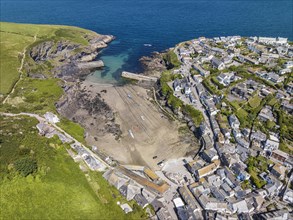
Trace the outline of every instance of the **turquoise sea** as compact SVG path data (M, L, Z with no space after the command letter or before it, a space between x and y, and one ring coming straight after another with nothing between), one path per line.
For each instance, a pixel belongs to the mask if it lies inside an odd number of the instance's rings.
M1 21L29 23L56 24L72 25L90 29L102 34L111 34L116 36L116 40L106 49L102 53L100 58L104 60L107 66L103 71L98 71L89 76L90 80L95 81L114 82L120 77L121 69L140 73L141 67L138 60L141 56L150 55L152 51L161 51L173 46L179 42L201 36L211 37L227 35L258 36L282 36L293 40L293 0L287 0L28 0L1 0Z

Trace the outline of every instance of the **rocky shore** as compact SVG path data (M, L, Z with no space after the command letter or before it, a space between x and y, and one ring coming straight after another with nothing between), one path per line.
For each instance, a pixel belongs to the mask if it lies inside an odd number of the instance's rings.
M90 90L88 90L79 83L75 84L77 85L65 86L66 93L56 105L58 113L71 120L80 124L84 128L86 132L86 136L90 136L96 141L102 136L108 133L114 135L117 140L121 134L120 125L115 122L115 118L114 114L112 110L106 102L102 98L100 93L94 93Z
M37 44L32 46L29 51L29 55L33 62L26 63L25 67L30 76L33 77L43 75L43 78L46 78L46 74L36 67L46 65L50 71L56 77L68 81L74 81L82 79L92 71L99 68L104 67L104 63L100 60L96 60L99 53L103 48L107 47L107 44L115 38L111 35L98 35L98 34L94 37L90 35L84 37L88 41L88 45L73 43L68 40L61 40L57 42L53 40L49 40Z

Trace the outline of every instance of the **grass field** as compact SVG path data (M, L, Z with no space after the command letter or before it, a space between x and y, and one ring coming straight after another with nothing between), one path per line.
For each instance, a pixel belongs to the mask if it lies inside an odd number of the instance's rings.
M12 93L9 100L5 105L1 105L1 111L5 111L17 113L22 112L33 112L43 114L48 111L52 112L56 112L55 104L60 98L63 93L63 91L59 84L63 83L58 79L53 78L44 80L38 79L34 79L26 77L20 81L16 87L14 93Z
M123 198L115 188L109 186L100 173L88 172L89 182L84 174L73 160L67 153L64 146L56 138L49 139L39 136L35 126L37 122L35 119L26 117L10 118L1 116L1 132L0 138L1 142L0 155L0 188L1 192L0 205L1 209L0 214L0 219L101 219L138 219L146 216L144 211L132 203L136 211L131 214L125 215L121 208L117 205L117 201L124 202ZM38 171L25 177L19 175L15 169L14 165L19 159L25 157L29 157L37 160Z
M1 79L0 84L0 93L5 95L10 91L13 85L17 80L19 76L18 68L20 67L21 59L21 54L24 50L27 45L33 42L33 37L27 36L18 35L18 34L2 32L2 24L0 33L1 37L0 56L0 75Z

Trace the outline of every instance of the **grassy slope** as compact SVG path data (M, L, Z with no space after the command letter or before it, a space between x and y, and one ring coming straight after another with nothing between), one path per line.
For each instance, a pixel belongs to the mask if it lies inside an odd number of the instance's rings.
M100 218L109 219L137 219L145 216L141 208L134 205L135 212L126 216L118 205L116 201L125 202L124 198L102 178L101 173L89 172L87 178L81 171L76 163L70 158L65 150L65 146L59 143L58 139L49 139L39 136L35 127L37 122L30 118L6 118L0 117L0 195L0 219L77 219L96 219ZM42 41L66 39L78 44L88 44L84 38L85 34L96 34L93 32L74 27L20 24L0 22L1 44L1 83L0 94L8 94L19 76L17 69L20 65L21 58L18 54L24 51L25 47L31 47L35 34L37 34L36 44ZM60 88L61 80L51 78L44 80L27 78L25 73L17 85L14 92L11 96L13 103L2 105L0 111L17 112L23 111L41 113L48 111L55 111L54 103L59 99L64 91ZM37 160L39 170L34 174L24 178L18 174L12 166L16 161L25 156L31 157ZM65 122L63 127L70 131L73 136L82 141L83 128L72 122ZM28 56L25 62L30 62Z
M2 28L1 27L0 37L1 41L0 52L0 79L1 77L0 86L0 92L1 94L5 94L9 93L13 85L17 80L19 76L19 73L17 69L19 68L21 61L20 63L21 58L19 54L23 52L25 46L33 42L33 37L28 36L24 36L10 33L2 32Z
M88 44L84 37L86 35L96 36L97 34L91 31L75 27L61 26L22 24L0 22L1 46L1 55L0 59L1 75L1 81L0 94L7 94L11 89L20 76L17 70L20 66L21 56L17 55L24 51L25 47L29 48L43 41L51 40L49 41L65 40L84 45ZM26 77L25 71L22 78L18 83L14 91L10 96L9 102L3 105L0 105L0 111L19 113L17 112L32 112L42 114L48 111L55 112L56 114L55 104L63 94L63 90L61 88L62 81L47 75L49 78L45 80L37 79ZM59 124L62 128L82 142L84 142L83 133L84 135L84 129L79 125L75 123L66 121ZM24 63L29 63L35 66L39 72L50 72L50 65L35 65L32 59L27 55ZM35 34L37 37L36 42L33 44ZM0 101L4 99L0 97Z
M117 201L123 201L117 190L109 186L107 182L103 179L100 173L89 173L92 185L90 185L85 176L74 161L69 156L65 150L66 146L62 145L56 138L50 139L39 136L35 126L37 122L34 118L20 117L19 119L0 116L2 132L0 136L1 143L0 154L0 189L1 193L0 204L1 209L0 214L0 219L63 219L73 218L92 219L104 218L111 219L140 218L143 213L139 207L135 213L129 215L125 215L119 206L115 205ZM13 168L13 164L20 158L30 156L38 161L38 172L32 175L25 177L20 176ZM112 197L116 194L116 200Z
M21 57L19 54L23 52L25 47L33 43L35 34L37 37L37 42L47 39L66 39L76 43L87 44L87 41L82 37L86 34L95 35L94 32L75 27L61 26L42 25L20 24L0 22L0 37L1 41L0 54L0 65L1 73L0 71L1 79L0 90L0 94L5 94L9 93L12 87L18 78L20 73L16 70L20 65Z

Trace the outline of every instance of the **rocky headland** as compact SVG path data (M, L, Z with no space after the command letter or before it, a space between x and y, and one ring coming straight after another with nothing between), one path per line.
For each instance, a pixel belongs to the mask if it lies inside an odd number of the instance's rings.
M143 56L140 60L140 62L144 70L143 74L150 76L160 77L161 73L167 69L166 66L167 66L163 58L164 53L154 52L149 56Z
M60 40L56 42L54 39L45 41L37 44L38 45L32 45L29 51L29 55L32 60L26 63L25 68L32 78L36 76L39 78L41 74L45 78L46 76L43 70L37 67L41 66L46 65L50 71L56 77L68 81L75 81L79 79L82 79L89 74L92 70L103 67L104 63L100 60L96 60L99 53L103 48L107 47L107 44L115 38L111 35L99 35L95 35L97 36L87 35L85 37L87 44L81 44L73 43L68 40Z

